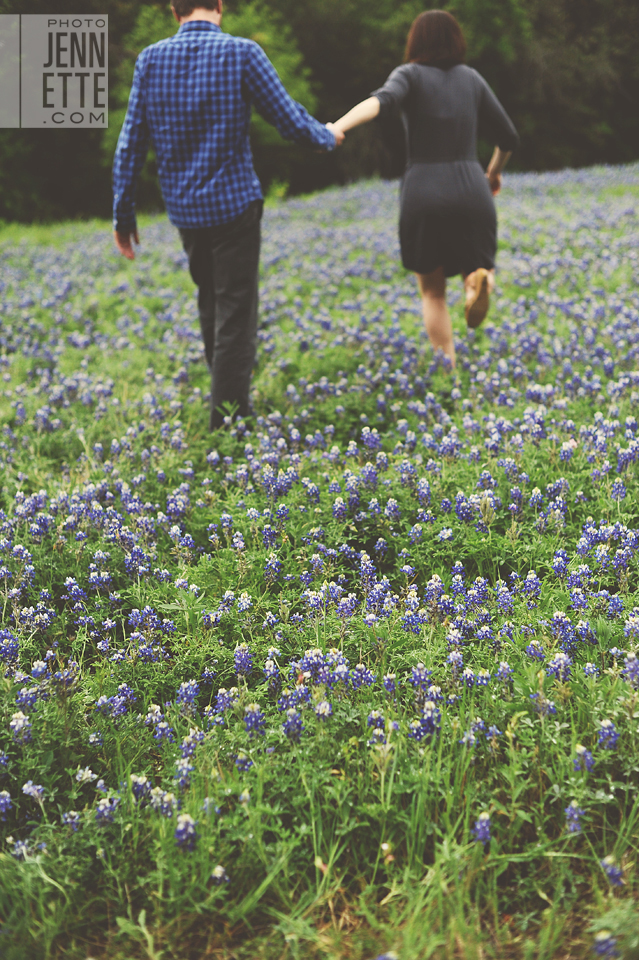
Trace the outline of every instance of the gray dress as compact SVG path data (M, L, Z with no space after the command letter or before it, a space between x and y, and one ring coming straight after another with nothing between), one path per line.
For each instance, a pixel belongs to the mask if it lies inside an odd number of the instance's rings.
M380 116L400 110L406 131L408 160L401 186L400 243L404 267L418 273L429 273L441 265L446 276L471 273L479 267L494 268L497 238L495 205L486 177L477 157L477 129L505 151L511 151L518 145L518 135L510 119L486 82L475 70L463 64L445 67L410 63L394 69L383 87L373 93L380 101Z

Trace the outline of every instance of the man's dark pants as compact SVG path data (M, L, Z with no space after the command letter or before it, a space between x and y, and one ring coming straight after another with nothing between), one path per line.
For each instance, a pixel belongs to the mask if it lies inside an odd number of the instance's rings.
M225 414L218 408L225 403L235 404L240 417L249 414L249 392L251 375L256 356L260 230L263 202L255 201L237 218L229 223L205 228L179 230L187 257L191 275L198 288L198 306L206 359L211 371L211 401L210 430L222 425Z

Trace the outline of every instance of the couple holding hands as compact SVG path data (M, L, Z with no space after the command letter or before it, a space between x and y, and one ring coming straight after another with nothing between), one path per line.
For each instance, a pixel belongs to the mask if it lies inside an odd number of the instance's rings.
M263 196L252 162L249 128L252 105L286 139L328 152L341 144L349 130L390 112L400 112L406 132L407 164L401 187L399 232L403 266L417 275L425 326L433 348L443 351L454 368L455 358L452 325L446 302L446 277L460 274L464 277L467 326L476 328L485 317L493 284L497 236L494 197L500 190L502 169L519 140L514 126L487 83L465 63L466 44L457 20L446 11L432 10L419 14L409 31L405 62L391 73L386 83L336 122L322 125L289 96L259 44L221 32L222 0L172 0L173 13L180 26L176 35L142 50L136 64L126 118L117 144L113 172L115 242L122 255L134 259L132 241L138 242L135 214L135 187L150 144L154 147L162 191L170 221L178 228L198 293L198 307L205 354L211 371L211 431L224 424L223 405L232 404L240 417L250 414L249 391L256 350L260 232ZM496 145L486 173L478 164L476 145L479 127Z

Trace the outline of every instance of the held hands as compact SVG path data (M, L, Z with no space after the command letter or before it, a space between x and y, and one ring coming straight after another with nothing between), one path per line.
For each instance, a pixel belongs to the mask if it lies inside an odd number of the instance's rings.
M136 245L139 245L139 239L137 230L124 232L114 231L114 235L115 243L120 253L128 259L133 261L135 258L135 254L132 245L132 238Z
M335 137L336 147L338 147L342 145L345 139L345 133L334 124L330 122L326 124L326 128L332 132Z

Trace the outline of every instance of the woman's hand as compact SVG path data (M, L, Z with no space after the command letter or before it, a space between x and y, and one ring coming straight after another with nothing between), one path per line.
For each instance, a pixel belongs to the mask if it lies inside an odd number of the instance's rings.
M502 150L496 146L486 171L486 174L493 197L500 193L502 183L502 172L507 162L511 155L511 152Z
M486 174L493 197L494 196L498 195L501 189L502 183L502 178L501 173L494 172L489 169Z

